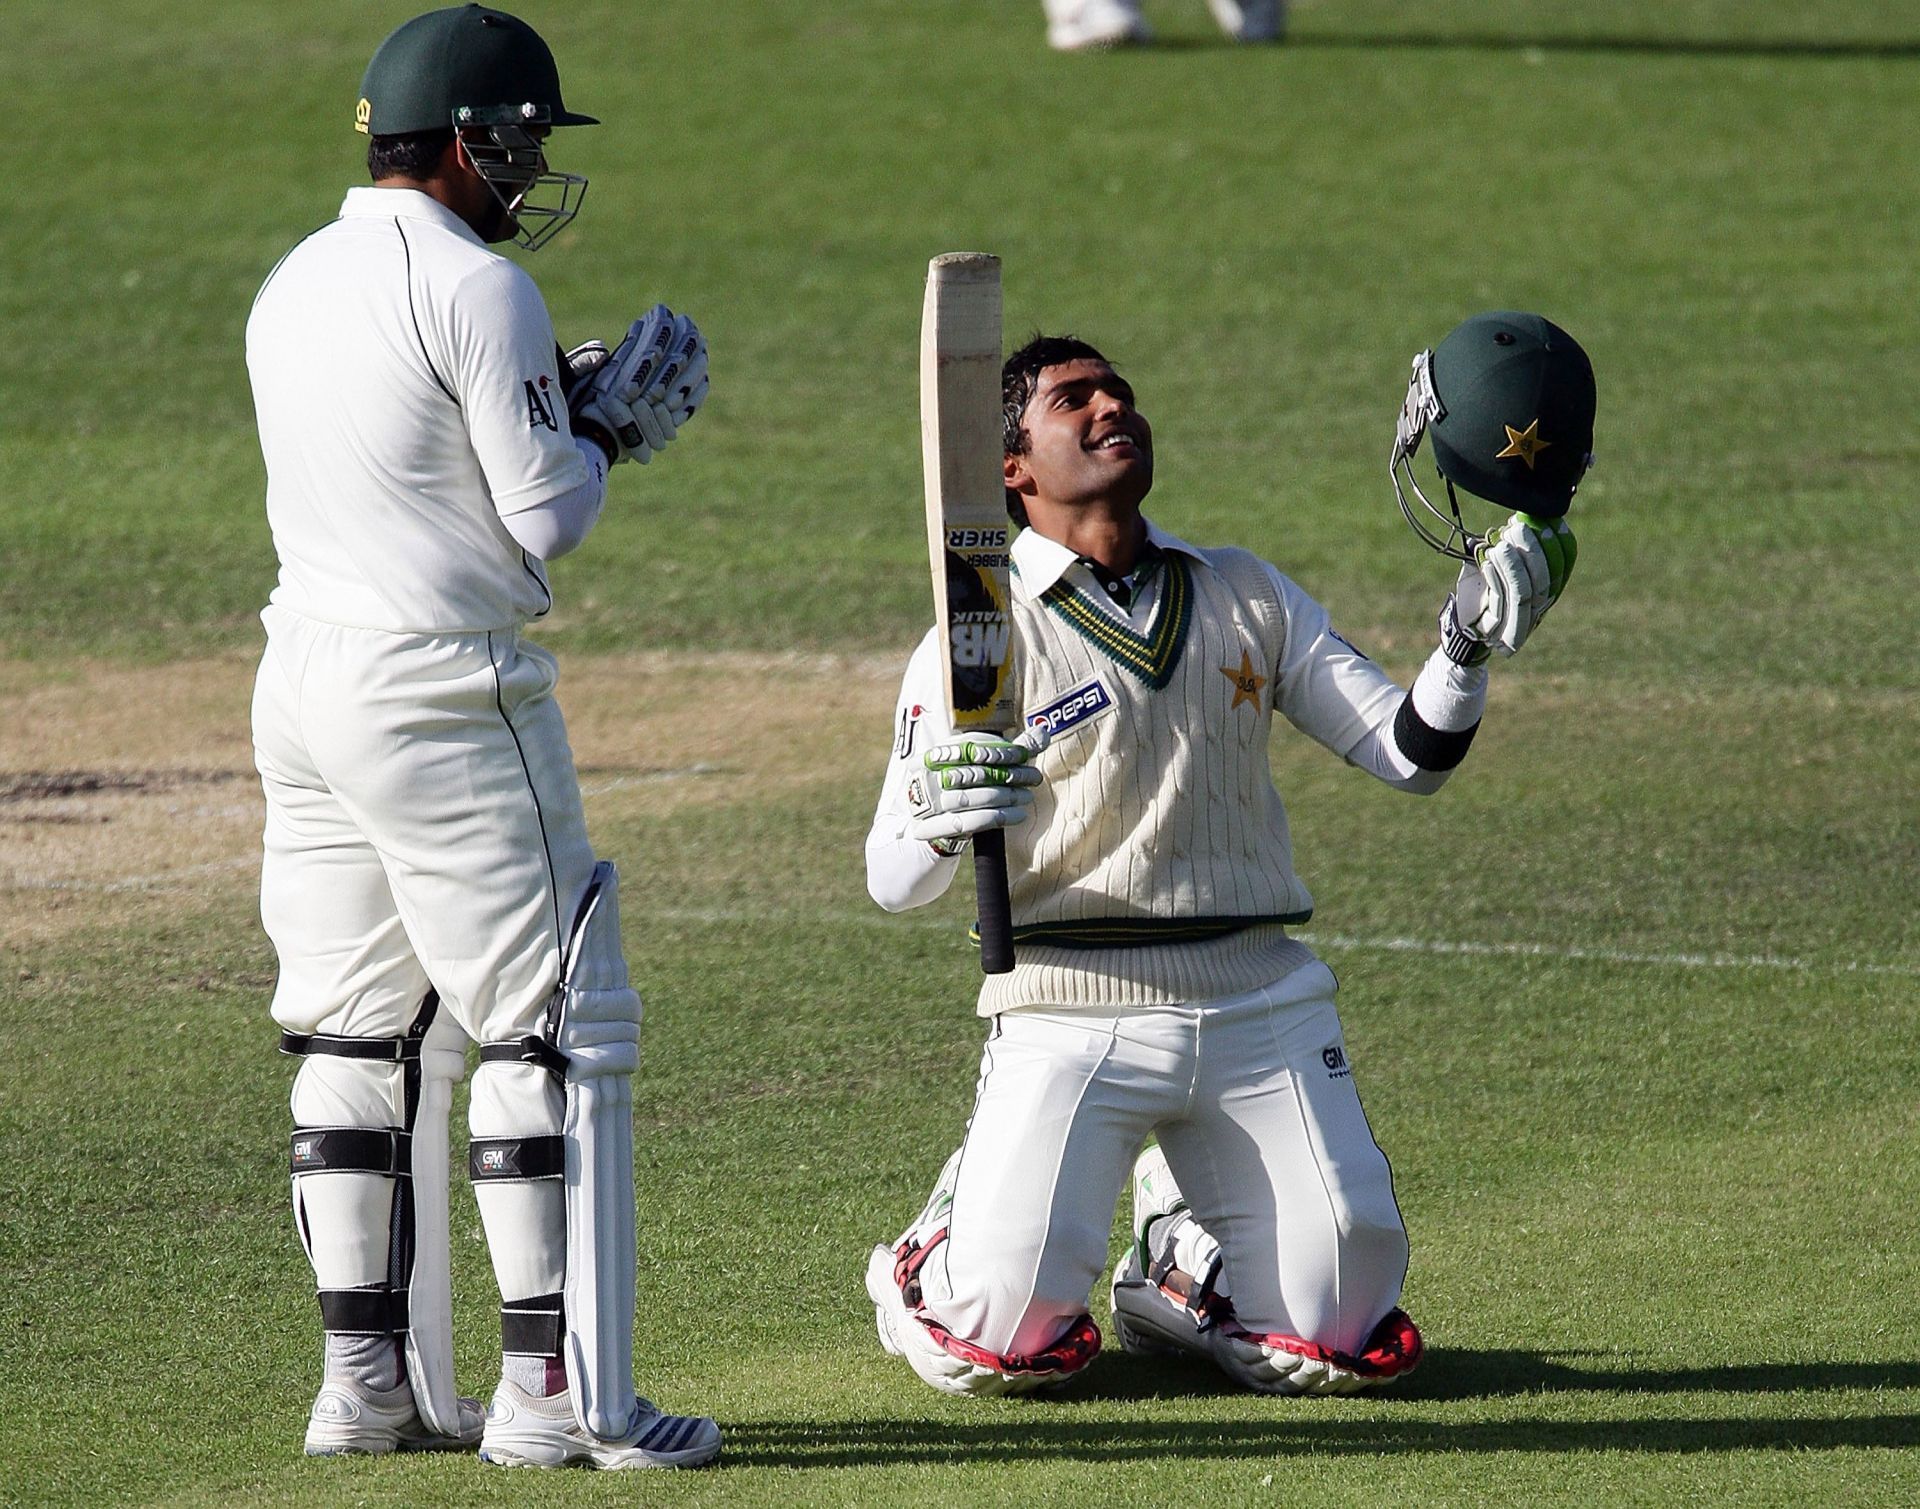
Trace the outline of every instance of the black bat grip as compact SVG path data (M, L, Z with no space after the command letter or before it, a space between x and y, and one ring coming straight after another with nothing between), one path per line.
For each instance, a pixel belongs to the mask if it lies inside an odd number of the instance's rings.
M978 929L981 942L981 965L985 974L1005 974L1013 969L1014 955L1004 830L995 828L976 835L973 844Z

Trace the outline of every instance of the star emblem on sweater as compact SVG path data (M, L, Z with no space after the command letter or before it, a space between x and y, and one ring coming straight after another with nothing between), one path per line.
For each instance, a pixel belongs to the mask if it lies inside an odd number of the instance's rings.
M1524 431L1515 430L1512 426L1503 424L1508 440L1508 446L1496 454L1495 459L1505 459L1514 458L1523 460L1529 471L1533 471L1538 453L1554 444L1539 437L1537 433L1539 419L1535 418Z
M1218 669L1234 684L1234 697L1229 711L1236 709L1244 702L1253 705L1257 711L1260 706L1260 693L1268 678L1256 674L1249 652L1243 647L1240 667L1223 666Z

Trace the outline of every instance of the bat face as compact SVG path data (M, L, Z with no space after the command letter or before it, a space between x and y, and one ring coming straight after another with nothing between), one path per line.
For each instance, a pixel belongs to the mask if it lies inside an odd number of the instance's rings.
M1010 605L1007 599L1010 525L983 529L966 526L949 528L943 553L946 584L946 653L948 700L958 727L1002 727L994 719L1011 705L1012 638ZM967 720L982 719L978 726Z
M957 730L1010 732L1019 725L1009 588L1012 527L1005 509L1002 467L1000 267L997 258L980 254L947 254L930 263L922 328L921 364L922 432L929 555L950 712Z

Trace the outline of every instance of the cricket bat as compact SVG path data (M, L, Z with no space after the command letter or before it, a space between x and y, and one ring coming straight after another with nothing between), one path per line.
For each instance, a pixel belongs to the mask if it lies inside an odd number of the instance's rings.
M929 557L947 703L954 731L1013 735L1020 727L1009 581L1012 528L1004 501L1001 395L1002 329L1000 261L987 253L947 253L929 263L921 333L921 421ZM1004 833L996 829L976 836L973 845L982 969L991 974L1012 970L1013 952Z

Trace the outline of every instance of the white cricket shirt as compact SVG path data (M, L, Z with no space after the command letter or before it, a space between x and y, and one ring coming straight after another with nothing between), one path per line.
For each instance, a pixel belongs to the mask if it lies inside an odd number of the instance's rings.
M247 324L246 349L268 482L267 511L280 568L272 603L323 622L400 632L471 632L514 627L545 612L551 602L542 565L515 542L500 520L586 484L589 474L571 432L559 379L555 335L543 299L530 277L431 197L415 190L359 187L349 190L337 220L298 243L266 280Z

